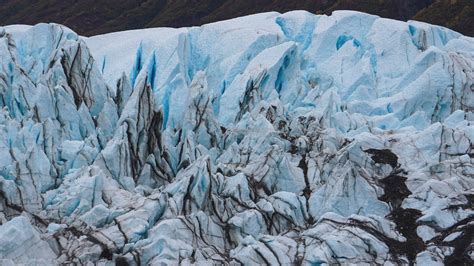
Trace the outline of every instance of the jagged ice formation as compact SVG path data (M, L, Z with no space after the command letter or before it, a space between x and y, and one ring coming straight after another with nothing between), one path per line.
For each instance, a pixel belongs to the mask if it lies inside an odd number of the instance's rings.
M85 38L60 25L42 23L32 27L8 26L0 30L0 264L40 263L115 264L123 265L184 264L368 264L473 265L474 135L474 40L444 28L417 22L400 22L356 12L335 12L329 17L296 11L284 14L266 13L191 28L173 29L161 28L121 32Z

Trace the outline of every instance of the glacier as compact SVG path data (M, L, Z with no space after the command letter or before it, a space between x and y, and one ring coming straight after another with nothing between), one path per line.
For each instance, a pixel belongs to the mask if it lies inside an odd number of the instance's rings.
M28 264L141 265L170 264L223 265L330 265L334 264L429 265L473 265L474 208L474 39L442 27L414 21L402 22L353 11L336 11L330 16L295 11L282 14L270 12L189 28L159 28L127 31L82 38L66 27L54 24L0 26L0 265Z

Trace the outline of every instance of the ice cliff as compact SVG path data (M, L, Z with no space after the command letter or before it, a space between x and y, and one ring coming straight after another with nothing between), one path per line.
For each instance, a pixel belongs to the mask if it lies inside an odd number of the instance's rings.
M60 25L42 23L32 27L7 26L0 29L0 264L58 264L65 263L110 265L198 264L259 264L278 265L367 264L472 265L474 257L473 243L474 215L474 39L440 27L412 21L401 22L361 13L344 11L324 17L298 11L284 14L266 13L190 28L175 29L161 28L121 32L85 38Z

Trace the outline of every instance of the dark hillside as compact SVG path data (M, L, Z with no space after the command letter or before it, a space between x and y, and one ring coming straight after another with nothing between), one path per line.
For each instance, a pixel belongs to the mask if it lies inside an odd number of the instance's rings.
M66 25L82 35L94 35L108 32L150 27L176 27L193 26L255 13L270 11L286 12L292 10L301 9L316 13L324 13L329 14L333 11L343 9L356 10L374 14L384 17L402 20L415 19L449 27L467 35L474 36L474 0L357 0L300 0L296 1L280 0L200 0L107 0L0 0L0 25L19 24L35 24L41 22L54 22Z

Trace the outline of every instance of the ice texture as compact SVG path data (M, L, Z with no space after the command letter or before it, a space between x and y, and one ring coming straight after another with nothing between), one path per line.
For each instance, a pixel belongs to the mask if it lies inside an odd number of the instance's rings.
M15 25L0 28L0 264L111 264L128 265L189 264L298 265L369 264L472 265L474 216L474 39L441 27L413 21L401 22L352 11L338 11L328 16L296 11L283 14L265 13L189 28L159 28L112 33L88 38L79 36L66 27L57 24Z

